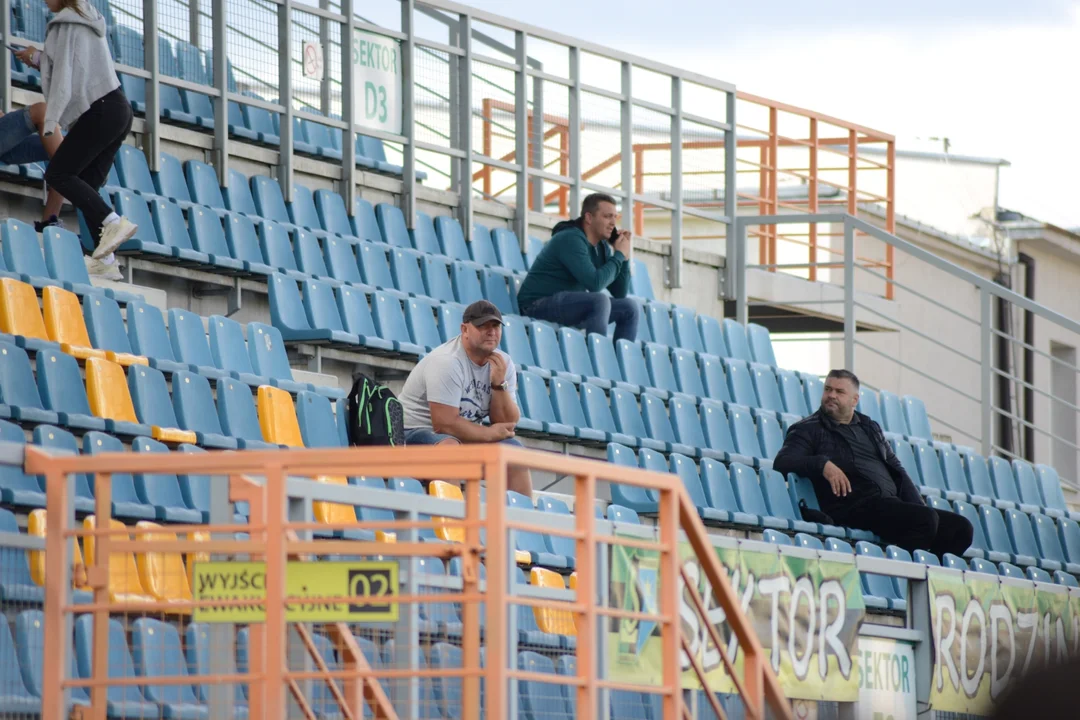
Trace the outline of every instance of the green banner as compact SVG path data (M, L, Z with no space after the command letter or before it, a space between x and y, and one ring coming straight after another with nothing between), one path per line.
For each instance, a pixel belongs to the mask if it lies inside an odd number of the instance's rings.
M934 710L985 715L1010 682L1037 665L1077 656L1080 633L1080 593L1058 586L1006 581L990 575L931 568L928 572L928 588L934 651L930 703Z
M715 550L788 697L816 700L853 701L859 697L858 679L852 669L858 629L865 612L858 574L853 563L824 561L767 553L720 548ZM621 619L611 621L608 633L610 674L613 680L643 684L657 684L662 676L662 649L656 624ZM647 613L657 613L657 586L668 580L660 576L657 552L617 547L612 548L610 599L613 607ZM723 667L722 660L708 633L684 592L680 609L682 629L713 690L734 693L734 687ZM722 609L715 606L698 562L688 544L680 548L684 569L704 600L709 618L726 644L726 650L741 677L743 658ZM685 657L682 666L684 688L698 688L699 682Z

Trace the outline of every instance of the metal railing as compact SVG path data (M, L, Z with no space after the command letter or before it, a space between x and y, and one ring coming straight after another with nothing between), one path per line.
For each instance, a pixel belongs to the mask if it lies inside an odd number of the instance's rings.
M378 717L415 717L421 680L461 682L463 717L478 717L482 705L488 717L517 717L517 683L536 682L564 687L576 697L576 718L608 717L607 693L617 689L660 696L665 720L685 716L680 656L690 651L679 618L689 610L707 628L750 718L791 717L791 709L692 504L677 477L543 453L492 446L463 448L361 449L155 455L131 453L76 457L55 456L34 447L26 450L26 472L45 476L49 522L45 540L45 667L68 668L74 615L93 618L93 668L85 680L55 671L44 678L42 718L60 720L73 687L89 690L91 717L104 717L107 690L135 682L160 686L197 685L224 690L212 700L212 716L229 716L233 688L245 683L250 716L272 720L290 713L313 719L331 698L346 717L361 717L364 705ZM117 621L142 638L151 616L199 617L200 612L228 613L259 610L259 617L210 625L211 631L231 637L242 623L248 638L247 668L229 668L225 658L212 659L210 672L157 672L152 680L109 678L109 626ZM324 560L336 556L392 560L402 587L364 598L373 605L398 607L399 619L385 629L395 639L398 665L378 668L367 662L347 621L306 622L292 614L299 608L359 603L356 592L316 595L288 580L297 570L290 560ZM72 503L76 473L90 473L95 491L95 518L109 518L114 473L176 473L212 476L215 495L210 525L163 525L167 538L101 522L76 525ZM257 597L234 595L208 597L201 581L187 597L136 597L124 590L123 559L137 555L173 558L205 558L239 568L262 562L262 594ZM413 495L399 502L409 509L405 520L311 522L312 506L377 501L394 493L310 481L340 475L437 479L464 483L463 503ZM575 670L559 676L516 668L517 637L514 607L532 606L538 618L564 616L578 638ZM526 594L512 581L516 561L512 534L527 532L570 538L576 543L576 585ZM623 618L657 624L664 676L648 686L618 678L606 650L609 622ZM576 514L556 523L534 511L511 511L501 501L482 504L482 497L503 498L510 467L573 477ZM659 574L654 612L628 610L606 604L607 550L619 547L657 553ZM419 604L461 606L461 666L424 669L419 663ZM600 485L613 482L654 491L659 499L658 527L618 533L592 512ZM681 545L689 545L711 592L708 605L722 608L744 666L737 672L695 586L682 569ZM446 578L425 590L416 585L422 557L460 561L460 586ZM86 580L94 596L89 604L74 604L71 593L71 555L80 539L87 550ZM396 532L395 542L312 538L311 532ZM166 668L179 660L153 654L165 651L144 638L139 662ZM692 653L689 664L718 718L725 717ZM334 670L320 651L321 637L336 645L343 668ZM234 525L230 501L250 504L250 523ZM452 534L458 542L420 542L423 528ZM208 533L211 539L195 540L194 532Z
M748 322L752 304L747 295L746 272L756 270L805 271L807 264L755 265L747 264L747 231L750 226L821 225L844 242L831 250L838 259L816 265L830 274L819 279L839 287L835 300L814 299L813 304L842 303L843 331L843 367L864 373L870 387L882 387L921 396L935 426L955 444L973 446L984 456L1001 455L1059 467L1066 485L1077 489L1078 440L1075 417L1080 408L1054 386L1076 387L1080 366L1053 351L1055 343L1080 343L1080 323L998 283L998 273L983 276L866 221L844 213L802 215L746 216L737 218L734 276L740 280L736 289L736 314L740 322ZM904 258L905 270L895 277L881 272L879 264L856 253L856 236ZM1013 331L1023 316L1029 329L1022 338ZM800 300L772 298L769 304L798 305ZM1073 418L1072 423L1051 420L1055 410ZM1040 377L1030 359L1038 356L1044 371ZM887 288L895 288L897 302L883 303L879 300L892 297ZM1032 343L1038 327L1040 344Z

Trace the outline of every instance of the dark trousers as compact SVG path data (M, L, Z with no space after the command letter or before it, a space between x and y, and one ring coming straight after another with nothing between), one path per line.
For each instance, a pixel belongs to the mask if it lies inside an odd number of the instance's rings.
M603 293L563 291L548 297L539 298L522 310L524 315L566 326L580 328L589 333L607 334L609 323L615 323L614 340L624 339L636 341L639 312L637 302L628 298L616 299Z
M960 556L971 546L974 531L970 522L962 516L955 513L935 509L925 505L905 502L894 498L875 498L860 503L846 512L833 511L832 516L838 523L850 527L875 532L885 543L896 545L910 552L917 549L928 550L940 558L945 552Z
M112 210L97 191L104 185L116 153L131 130L133 118L132 107L121 90L117 89L96 100L73 124L50 162L45 175L46 182L83 213L93 241L97 242L100 237L102 223Z

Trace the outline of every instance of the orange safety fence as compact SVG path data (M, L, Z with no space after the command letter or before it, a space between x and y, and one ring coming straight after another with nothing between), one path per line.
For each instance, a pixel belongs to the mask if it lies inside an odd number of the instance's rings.
M726 716L704 670L691 652L679 613L692 612L706 629L749 718L792 718L791 708L688 495L676 476L565 456L496 445L441 447L56 456L28 446L25 472L45 477L49 522L45 532L45 667L42 718L66 718L65 689L86 688L90 705L79 710L85 718L105 718L111 693L136 684L178 703L195 688L228 687L244 693L250 717L279 720L287 715L311 718L337 711L345 718L400 718L397 700L430 702L460 694L461 717L507 718L511 680L555 689L568 717L594 719L604 690L626 690L660 698L663 720L690 717L683 695L685 667L705 690L704 700L718 719ZM110 518L112 477L120 474L210 476L213 482L228 483L230 501L250 504L249 523L148 526L133 540L130 529L115 521L70 523L69 475L87 473L95 490L94 518ZM365 487L340 487L307 479L337 477L445 480L445 487L415 499L414 509L372 519L320 523L311 512L296 513L303 496L317 505L363 502ZM600 556L620 546L654 552L659 561L654 612L602 605ZM611 622L624 619L655 623L660 641L663 675L648 685L619 676L598 650ZM508 472L522 468L571 481L575 512L562 523L537 522L490 499L506 497ZM571 669L559 675L510 657L506 634L512 613L531 607L541 631L578 636ZM656 527L629 534L606 530L593 513L602 486L611 483L648 490L658 497ZM534 567L530 578L538 596L523 592L512 539L531 533L572 540L577 561L567 589L560 574ZM245 666L211 673L183 662L178 631L212 628L215 617L226 635L246 644ZM134 556L174 570L173 587L184 586L194 563L197 582L167 598L116 591L139 586L125 560ZM436 607L460 609L460 642L419 647L416 622L432 616ZM386 567L386 584L352 585L296 585L312 573L336 572L337 567ZM70 620L78 614L76 635L93 625L92 659L81 678L54 669L72 668ZM81 544L88 549L84 582L93 592L92 602L76 605L70 593L71 554ZM251 569L249 588L214 594L209 567ZM449 562L461 582L418 588L425 563ZM140 675L112 676L111 661L129 635ZM687 547L700 567L712 596L708 604L682 569ZM737 639L741 673L728 655L724 630ZM707 620L706 605L725 611L723 631ZM386 622L358 619L352 613L386 613ZM382 640L384 657L375 656L369 635ZM463 503L444 500L459 482Z

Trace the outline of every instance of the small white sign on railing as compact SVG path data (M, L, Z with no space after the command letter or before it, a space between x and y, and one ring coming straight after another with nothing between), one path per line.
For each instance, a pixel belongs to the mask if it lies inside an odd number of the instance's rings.
M353 90L355 119L358 125L400 135L402 128L401 81L401 48L398 40L362 31L355 31L352 56L354 68Z
M304 41L302 46L303 68L304 77L319 80L324 79L324 70L323 49L321 44L311 41Z

